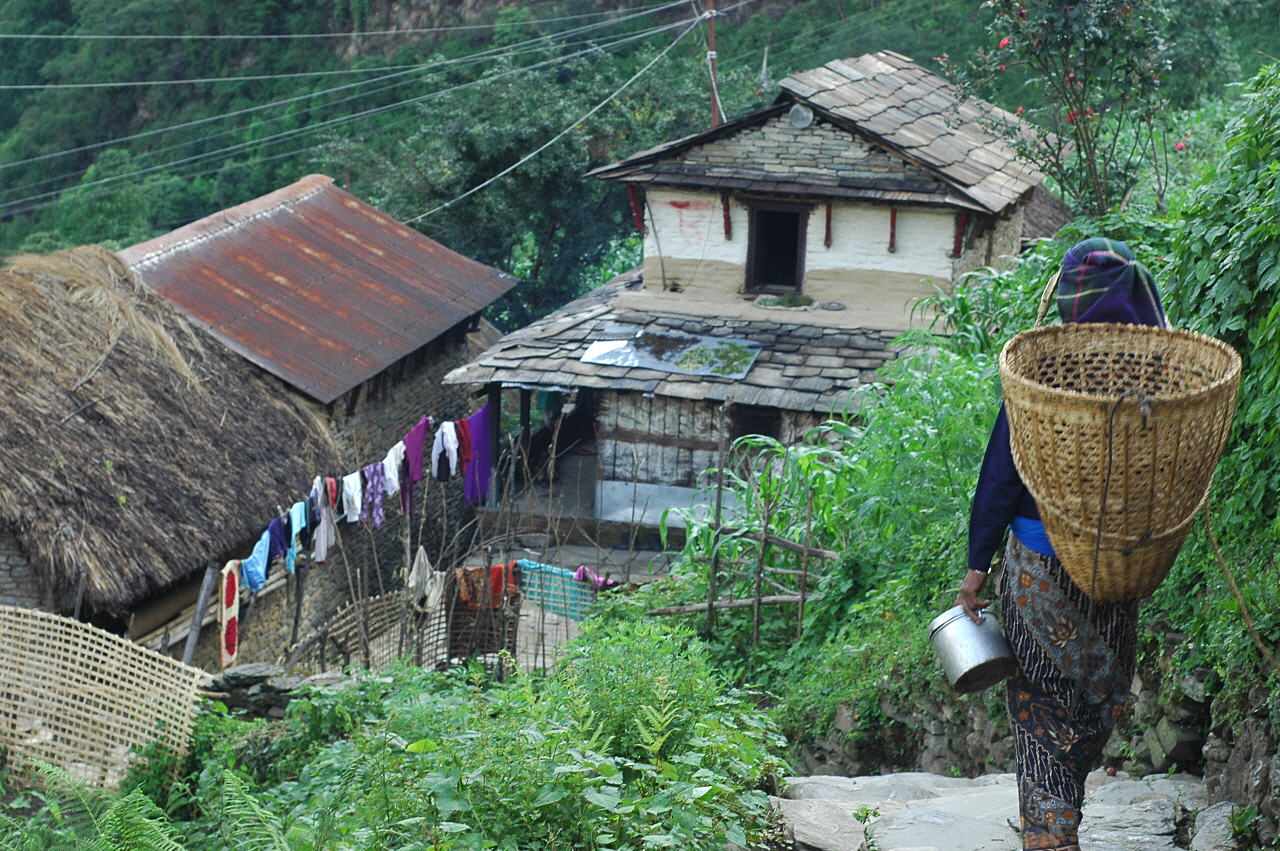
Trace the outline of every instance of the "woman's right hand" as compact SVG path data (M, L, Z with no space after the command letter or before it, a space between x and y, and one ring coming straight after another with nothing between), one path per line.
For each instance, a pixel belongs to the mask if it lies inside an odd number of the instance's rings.
M982 621L979 611L988 607L992 601L988 599L981 599L980 595L987 580L987 574L979 571L969 570L959 590L956 602L952 605L960 605L975 623L981 623Z

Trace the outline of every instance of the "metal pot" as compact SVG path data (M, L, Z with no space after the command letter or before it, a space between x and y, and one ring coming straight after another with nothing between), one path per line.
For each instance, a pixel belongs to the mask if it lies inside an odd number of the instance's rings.
M982 624L975 623L965 612L962 606L957 605L938 616L929 625L929 639L940 659L951 686L961 693L971 693L985 690L1011 675L1018 666L995 618L985 610L979 612Z

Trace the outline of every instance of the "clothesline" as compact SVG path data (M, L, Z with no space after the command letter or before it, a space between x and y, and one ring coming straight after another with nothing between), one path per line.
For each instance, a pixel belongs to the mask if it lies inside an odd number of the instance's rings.
M264 586L272 563L283 556L286 570L294 574L299 549L312 548L312 563L326 563L329 549L336 541L338 519L351 523L368 521L373 529L381 526L384 518L384 498L399 494L404 515L412 516L414 488L424 475L427 432L436 429L432 450L431 470L433 477L445 482L462 467L465 497L471 506L483 500L488 493L491 464L489 449L489 408L487 404L469 418L437 424L432 416L426 415L378 460L343 476L315 476L307 498L294 502L289 510L272 519L260 536L249 556L240 565L243 588L254 593ZM466 436L465 452L458 438L460 429Z

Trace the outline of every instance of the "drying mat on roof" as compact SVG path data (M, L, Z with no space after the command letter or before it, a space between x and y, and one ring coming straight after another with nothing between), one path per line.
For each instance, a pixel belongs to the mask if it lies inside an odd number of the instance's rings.
M1239 354L1220 340L1187 331L1133 325L1069 324L1031 329L1013 338L1000 353L1000 369L1014 459L1021 477L1035 499L1054 549L1072 580L1097 600L1108 601L1143 598L1153 592L1167 574L1208 491L1232 423L1241 369Z
M70 775L97 787L116 788L135 752L158 740L180 756L185 754L196 711L196 686L206 673L87 624L39 611L0 605L0 727L0 749L12 763L16 756L42 760L65 769Z

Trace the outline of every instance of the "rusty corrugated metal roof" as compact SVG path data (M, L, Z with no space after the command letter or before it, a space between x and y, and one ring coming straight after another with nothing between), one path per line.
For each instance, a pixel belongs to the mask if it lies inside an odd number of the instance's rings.
M119 256L150 286L238 353L319 401L326 404L483 309L514 286L517 279L448 249L336 187L328 176L311 175L285 188L119 252Z

